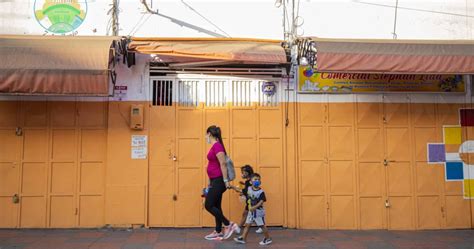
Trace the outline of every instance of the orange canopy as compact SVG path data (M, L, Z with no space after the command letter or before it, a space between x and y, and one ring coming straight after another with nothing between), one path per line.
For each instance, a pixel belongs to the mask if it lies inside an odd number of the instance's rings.
M437 41L427 40L384 40L350 39L332 39L310 38L315 41L317 52L317 67L319 71L326 72L348 72L381 73L420 74L474 74L474 40L468 40Z
M281 41L277 40L250 39L232 38L132 38L132 42L129 45L129 49L138 53L155 54L163 59L174 62L205 61L223 61L241 63L259 63L278 64L287 62L285 52L281 46Z
M109 94L109 66L113 55L112 48L115 37L41 36L0 36L0 56L1 60L0 67L0 93L15 94L67 95L100 95L105 96Z

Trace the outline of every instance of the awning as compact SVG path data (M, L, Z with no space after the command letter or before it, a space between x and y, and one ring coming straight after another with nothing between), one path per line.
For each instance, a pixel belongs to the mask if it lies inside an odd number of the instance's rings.
M277 40L250 39L232 38L133 38L129 46L130 50L140 53L157 55L165 62L201 62L210 61L234 63L257 64L278 64L286 62L285 50L281 47L281 41Z
M319 71L326 72L352 72L375 73L421 74L474 74L474 40L468 40L438 41L418 40L366 40L344 39L330 39L312 38L316 45L317 53L317 67Z
M110 65L113 54L111 48L116 37L40 36L0 36L0 94L21 94L44 95L83 95L106 96L109 92Z

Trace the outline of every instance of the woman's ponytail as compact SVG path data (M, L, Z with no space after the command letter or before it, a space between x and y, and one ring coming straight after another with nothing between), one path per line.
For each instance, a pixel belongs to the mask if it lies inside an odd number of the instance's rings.
M223 144L222 133L220 127L218 127L214 125L210 126L209 126L207 130L207 133L209 133L218 140L224 149L224 153L227 154L224 143Z
M222 137L222 133L220 127L217 127L218 135L217 140L218 138L218 140L221 144L224 149L224 153L227 154L226 151L224 143Z

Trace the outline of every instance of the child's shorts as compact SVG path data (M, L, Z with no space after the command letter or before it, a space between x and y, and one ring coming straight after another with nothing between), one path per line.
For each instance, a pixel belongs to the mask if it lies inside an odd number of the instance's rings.
M249 224L256 223L257 226L264 226L265 224L265 213L264 209L258 209L252 212L248 212L248 214L246 220L246 224Z

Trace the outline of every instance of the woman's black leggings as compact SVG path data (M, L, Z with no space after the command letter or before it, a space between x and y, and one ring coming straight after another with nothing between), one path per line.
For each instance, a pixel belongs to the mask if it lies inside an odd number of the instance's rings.
M222 223L226 226L230 224L229 220L223 214L221 206L222 202L223 193L227 190L224 182L222 177L220 177L211 179L211 185L207 194L205 202L205 206L206 210L214 216L216 225L215 230L220 233L222 230Z

